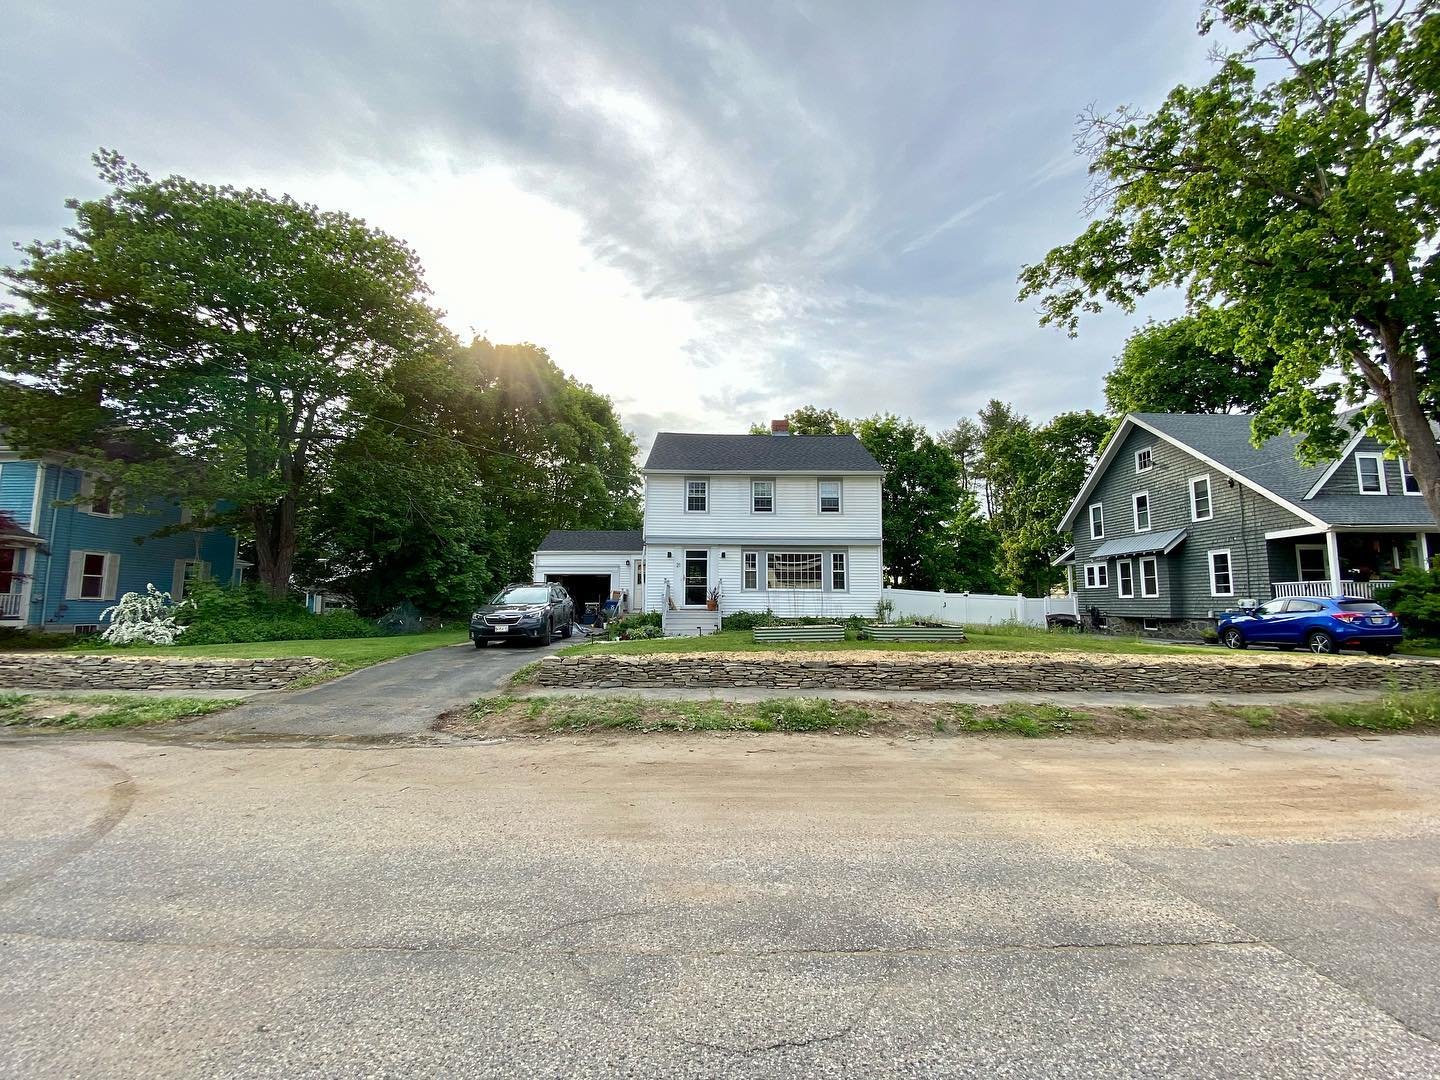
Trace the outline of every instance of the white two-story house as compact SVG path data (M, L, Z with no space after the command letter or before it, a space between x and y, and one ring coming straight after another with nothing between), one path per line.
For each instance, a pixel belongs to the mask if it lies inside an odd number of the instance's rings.
M644 467L645 501L640 550L606 554L616 565L609 572L614 591L626 591L630 609L662 611L666 633L690 634L717 629L725 613L769 610L782 617L873 615L881 595L883 560L881 521L883 469L854 436L789 435L785 421L775 421L770 436L659 433ZM565 582L571 553L551 547L537 552L535 575ZM560 543L614 548L618 542L596 534L570 534L578 539Z

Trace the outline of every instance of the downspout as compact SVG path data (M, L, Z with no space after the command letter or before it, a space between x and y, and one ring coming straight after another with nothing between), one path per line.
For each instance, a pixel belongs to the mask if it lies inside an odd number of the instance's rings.
M42 590L39 626L43 633L46 620L46 609L49 603L49 595L52 579L54 551L58 540L56 533L58 525L58 502L59 486L65 470L61 469L56 473L56 499L52 500L52 515L46 559L46 569Z

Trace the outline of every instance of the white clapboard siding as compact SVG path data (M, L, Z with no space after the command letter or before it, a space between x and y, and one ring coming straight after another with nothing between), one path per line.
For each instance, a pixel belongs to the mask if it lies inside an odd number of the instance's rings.
M646 550L647 572L646 604L650 610L666 610L665 590L667 579L675 605L683 606L683 561L685 548L703 548L709 552L709 584L721 587L720 613L769 610L782 617L821 616L846 617L850 615L874 616L881 593L882 569L879 545L857 545L841 541L814 542L811 549L828 552L845 551L848 555L848 587L844 592L797 590L742 590L742 551L766 549L763 540L752 544L680 544L648 545ZM774 549L798 550L796 545L770 545ZM760 566L760 582L766 580L763 557Z
M685 476L649 473L646 478L644 531L647 543L683 538L716 541L733 539L747 541L772 539L876 542L881 535L881 477L877 475L848 475L842 477L842 512L821 514L818 509L818 475L795 476L755 474L753 478L775 480L775 512L758 514L751 512L751 475L710 475L710 510L700 513L684 511Z

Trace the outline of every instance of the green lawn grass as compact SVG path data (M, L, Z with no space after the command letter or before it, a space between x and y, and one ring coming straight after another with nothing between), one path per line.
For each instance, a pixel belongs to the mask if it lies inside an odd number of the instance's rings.
M163 697L144 695L48 693L26 694L0 692L0 727L34 727L76 730L94 730L135 727L186 719L232 707L236 701L205 698Z
M439 647L461 643L469 639L466 627L458 626L449 629L417 634L367 638L329 639L312 639L163 647L138 646L124 647L94 646L95 650L138 655L256 659L307 656L329 660L337 673L345 673L386 660Z
M964 643L925 642L881 642L850 639L837 642L755 643L750 631L724 631L704 636L599 642L577 645L561 650L562 655L608 652L635 655L663 653L708 652L835 651L856 650L937 652L986 650L1055 652L1070 651L1118 654L1169 654L1214 651L1203 646L1178 646L1156 645L1127 637L1046 630L1012 625L966 627L968 641Z

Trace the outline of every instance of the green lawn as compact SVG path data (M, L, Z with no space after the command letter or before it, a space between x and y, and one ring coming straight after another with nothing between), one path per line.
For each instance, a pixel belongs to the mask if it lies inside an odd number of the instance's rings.
M236 701L197 697L160 697L145 695L46 693L26 694L0 692L0 727L32 727L77 730L97 730L143 726L187 719L232 707Z
M838 642L755 643L750 631L722 631L715 634L692 637L597 642L573 646L560 651L563 656L603 651L624 654L637 654L700 652L816 651L863 650L886 651L969 651L980 650L1052 652L1073 651L1118 654L1170 654L1214 651L1202 646L1153 645L1134 638L1046 630L1008 625L999 627L966 627L968 641L963 643L919 642L879 642L850 639Z
M338 673L348 672L386 660L468 640L468 632L463 625L448 629L418 634L368 638L334 639L311 639L168 647L122 647L95 646L95 650L140 655L255 659L302 656L315 657L330 660Z

